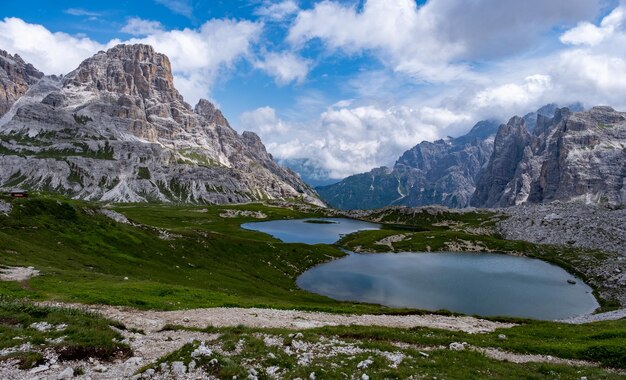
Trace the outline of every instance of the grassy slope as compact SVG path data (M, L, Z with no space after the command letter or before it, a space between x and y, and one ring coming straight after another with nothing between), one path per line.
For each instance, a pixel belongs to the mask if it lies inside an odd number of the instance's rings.
M34 197L24 200L13 200L14 209L10 217L0 216L0 265L17 266L33 266L42 271L41 275L21 284L13 282L0 282L0 295L79 302L134 306L140 308L173 309L235 305L244 307L261 306L323 310L329 311L380 312L384 307L343 303L299 290L295 284L295 278L306 269L345 254L336 248L324 245L285 244L264 234L240 229L239 224L255 219L249 218L220 218L219 213L226 208L263 211L272 218L292 218L306 216L291 210L257 205L235 206L167 206L153 205L119 206L118 210L128 216L132 222L150 226L138 227L118 223L98 213L99 205L44 197ZM178 236L172 240L162 240L156 227Z
M15 208L10 217L0 216L0 265L32 265L41 270L43 275L22 283L0 282L0 294L14 298L49 299L134 306L141 308L172 309L230 305L309 309L354 313L396 311L372 305L342 303L298 290L294 281L297 275L313 265L343 255L337 248L321 245L284 244L264 234L239 229L239 225L252 218L221 218L218 213L227 208L264 212L272 219L318 216L281 208L258 205L216 206L119 205L115 208L141 227L120 224L96 212L101 206L95 204L47 197L36 197L24 200L11 200ZM447 344L453 341L466 341L475 345L497 347L516 352L541 353L564 357L601 361L606 365L626 368L626 321L606 322L580 326L571 326L547 322L527 321L524 325L504 332L510 338L498 341L497 334L475 335L420 329L407 330L355 327L321 329L314 334L337 335L364 343L402 341L426 345ZM429 373L447 373L449 377L460 377L468 369L486 371L492 368L495 377L510 377L530 370L533 378L562 373L567 379L575 372L562 366L501 364L475 353L461 353L451 359L449 353L434 354L434 362L422 367L424 363L413 363L421 368L431 368ZM436 235L441 239L470 238L446 226L432 226L442 221L417 218L404 219L391 215L383 218L385 222L413 224L408 233L417 234L414 238L401 244L421 244L420 234ZM374 231L347 236L341 243L349 247L355 242L366 245L385 235L407 233L406 226L391 226L382 232ZM488 215L466 215L456 222L475 227L494 223ZM33 316L27 313L23 320L0 323L5 330L22 329L18 334L35 334L24 330ZM530 249L519 242L505 242L497 236L482 236L483 241L493 244L515 244L515 250ZM52 319L72 321L83 316L52 314ZM180 236L172 240L162 240L158 228ZM0 304L0 315L15 313L10 305ZM240 363L233 363L233 369L242 368ZM100 337L99 326L93 334ZM455 364L446 369L450 359ZM421 249L419 245L403 247ZM322 367L329 363L317 363Z
M58 352L61 360L85 359L91 357L105 360L128 357L131 353L130 347L119 342L123 337L109 327L113 325L118 328L123 328L123 326L90 313L86 313L75 309L63 309L51 307L34 306L24 302L0 299L0 350L18 347L25 343L29 343L32 348L24 350L16 350L0 357L0 361L8 359L16 359L20 361L21 368L27 369L43 362L42 349L52 349ZM34 324L43 322L50 324L50 328L42 330L35 328Z

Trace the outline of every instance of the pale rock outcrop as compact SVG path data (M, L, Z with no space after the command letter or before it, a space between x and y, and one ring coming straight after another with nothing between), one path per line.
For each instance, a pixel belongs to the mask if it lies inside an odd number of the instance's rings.
M0 50L0 116L4 115L18 99L28 91L29 87L37 82L44 75L29 64L24 62L22 58L18 55L12 55L3 50Z
M626 204L626 113L618 112L609 107L594 107L588 111L572 113L568 108L557 109L553 118L538 118L536 128L530 134L523 119L513 118L508 124L501 126L496 137L494 151L485 170L480 174L476 191L472 198L471 205L479 207L503 207L526 203L543 203L556 200L567 201L577 200L589 203L616 206Z

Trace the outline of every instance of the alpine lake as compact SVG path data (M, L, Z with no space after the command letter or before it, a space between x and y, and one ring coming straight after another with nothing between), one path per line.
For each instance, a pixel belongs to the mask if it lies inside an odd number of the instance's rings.
M455 253L451 252L423 253L408 252L367 254L347 252L347 256L309 269L298 277L297 283L300 288L338 300L373 303L393 307L402 307L433 311L446 310L470 315L489 316L505 316L549 320L562 319L591 313L599 306L589 286L560 267L537 259L494 253ZM241 228L267 233L286 243L333 244L344 235L359 231L380 229L380 225L356 220L340 218L317 218L244 223Z

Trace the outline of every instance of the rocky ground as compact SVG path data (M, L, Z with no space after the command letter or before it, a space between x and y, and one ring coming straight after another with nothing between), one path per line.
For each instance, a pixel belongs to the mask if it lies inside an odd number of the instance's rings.
M580 203L570 203L554 202L549 204L539 205L526 204L499 210L510 217L498 223L500 231L506 239L524 240L536 243L567 245L584 248L589 248L619 253L626 256L626 208L614 209L600 206L584 205Z
M570 203L554 202L549 204L539 205L524 205L498 210L509 217L498 223L499 232L507 239L528 241L533 243L554 244L601 251L602 260L598 260L599 255L591 255L579 259L583 260L590 260L589 265L575 265L576 268L592 281L602 281L604 287L608 289L606 296L617 300L622 305L626 305L626 208L615 209L599 206L586 205L581 203Z
M491 332L498 328L505 328L515 326L510 323L497 322L466 316L448 316L431 314L402 316L398 315L347 315L318 312L253 308L213 308L170 311L160 311L142 310L102 305L92 306L50 303L44 303L48 306L74 307L99 313L108 318L122 322L128 328L147 331L157 331L168 325L177 325L188 327L203 328L207 326L220 327L233 327L241 325L256 328L273 328L308 329L326 326L351 325L394 327L402 328L425 327L472 333L484 333Z
M212 360L226 360L240 356L245 342L241 340L231 348L221 340L221 334L181 329L176 330L164 329L167 325L203 328L209 325L216 327L246 326L256 328L287 328L295 331L287 338L281 334L267 333L254 333L254 337L262 341L266 348L294 358L300 366L321 358L326 359L344 355L369 355L369 359L358 362L355 369L365 373L374 360L385 362L391 368L395 368L405 360L411 359L406 352L415 352L424 359L440 350L479 352L492 359L515 363L547 363L583 367L595 367L596 363L578 360L564 359L547 355L532 355L508 352L498 348L488 347L476 347L463 342L454 342L446 346L416 346L398 342L397 349L380 350L330 336L314 341L307 340L300 331L322 326L351 325L373 325L408 328L417 326L439 328L476 334L492 332L497 328L510 328L515 324L488 321L470 317L457 317L433 315L392 316L376 315L339 315L287 310L219 308L173 311L148 311L108 306L88 306L73 304L45 303L49 305L95 311L109 318L123 323L128 330L117 330L124 338L123 343L130 345L134 357L103 363L94 359L60 362L54 351L49 350L44 353L46 363L29 370L20 370L11 359L0 364L0 377L4 379L68 379L72 378L91 379L211 379L216 378L206 371ZM255 379L265 376L269 378L281 378L281 367L260 368L251 360L248 379ZM190 344L192 348L190 355L193 360L187 364L172 358L160 364L159 359ZM505 334L499 334L500 339L507 339ZM315 372L310 377L315 379Z

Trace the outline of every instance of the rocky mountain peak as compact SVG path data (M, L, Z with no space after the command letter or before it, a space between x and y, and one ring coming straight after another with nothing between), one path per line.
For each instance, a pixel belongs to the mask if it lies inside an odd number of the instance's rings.
M95 92L112 92L122 95L135 96L150 100L155 100L161 103L181 103L185 108L190 109L174 86L170 61L164 54L158 53L150 46L141 44L127 45L121 44L106 51L102 51L82 62L79 67L64 78L63 86L67 88L77 87L83 90Z
M229 126L228 122L220 110L216 108L214 104L209 101L205 99L200 99L196 106L194 108L194 112L199 115L203 116L207 121L223 126Z
M626 204L626 149L624 143L626 139L626 114L605 106L599 106L583 112L573 112L568 108L557 108L552 118L537 116L537 126L532 135L516 120L511 120L507 125L500 128L494 144L494 151L486 168L481 173L471 204L478 207L510 206L527 202L538 203L560 200L582 200L593 203Z
M28 90L30 86L38 82L44 75L32 65L26 62L18 55L12 55L3 50L0 50L0 116L6 113L14 103L18 99Z
M7 186L58 192L77 198L124 202L158 201L165 202L233 203L265 199L300 199L322 205L315 193L292 172L276 164L257 136L251 133L240 135L230 127L221 112L207 100L201 100L193 111L174 86L171 66L168 58L147 45L118 45L106 51L102 51L82 62L77 69L62 78L46 77L22 91L20 101L13 104L0 129L0 151L7 153L0 156L0 188Z

